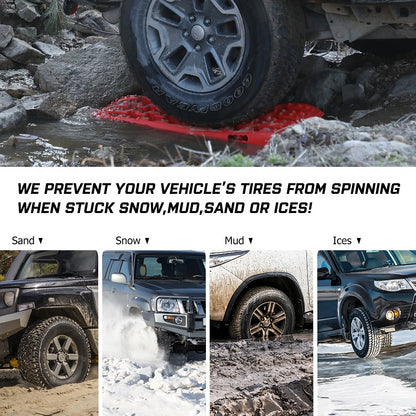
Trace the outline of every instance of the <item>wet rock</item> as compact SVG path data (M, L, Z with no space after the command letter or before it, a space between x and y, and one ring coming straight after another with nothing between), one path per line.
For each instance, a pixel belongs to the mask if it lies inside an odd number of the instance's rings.
M110 35L119 34L118 26L110 23L106 20L105 20L100 12L96 10L88 10L78 15L78 22L74 25L74 29L75 29L81 33L88 35L104 35L102 34Z
M65 53L62 49L55 45L38 41L33 44L33 46L40 50L43 54L49 57L55 57L61 55Z
M97 107L105 105L119 97L128 94L138 92L138 85L128 66L118 37L113 37L84 49L71 51L40 65L34 77L42 92L49 92L58 91L70 102L77 103L78 108L85 106Z
M105 40L105 38L101 36L87 36L89 37L85 38L85 43L88 44L94 44L99 42Z
M324 111L329 108L330 104L334 100L336 96L341 94L342 89L346 82L347 78L347 73L341 70L333 69L335 70L327 70L318 72L307 78L303 84L297 89L296 98L299 102L307 103L317 107Z
M17 101L13 106L4 110L0 112L0 133L13 129L19 125L25 122L26 118L26 112L23 106Z
M362 101L366 98L365 95L364 87L360 84L347 84L342 87L342 99L344 104L349 104Z
M30 43L34 42L36 40L38 32L36 27L18 27L15 29L15 33L18 38Z
M43 62L45 57L43 53L36 49L26 42L15 37L14 37L10 43L2 52L5 56L13 61L21 64L34 63L39 63Z
M40 41L47 44L51 44L51 45L55 44L55 42L56 38L48 34L44 34L39 37L39 41Z
M14 66L14 64L11 60L4 56L5 55L0 54L0 70L5 70L12 69Z
M15 70L5 71L0 74L0 89L6 91L10 95L15 98L20 98L27 95L32 95L36 93L35 86L32 78L29 73L28 69L19 69Z
M391 93L390 94L391 97L403 96L408 95L416 95L416 73L408 75L407 75L399 79L396 83Z
M0 24L0 50L6 48L9 43L10 43L14 35L14 31L12 27L12 26Z
M14 106L14 101L12 97L10 95L3 91L0 91L0 112L1 112Z
M16 10L17 8L17 13L19 17L27 22L31 23L32 22L36 19L40 17L40 13L38 11L36 7L32 2L25 0L15 0Z
M50 93L40 94L29 97L24 97L21 101L29 116L33 116L53 119L58 120L74 113L78 109L77 104L58 92L54 92Z

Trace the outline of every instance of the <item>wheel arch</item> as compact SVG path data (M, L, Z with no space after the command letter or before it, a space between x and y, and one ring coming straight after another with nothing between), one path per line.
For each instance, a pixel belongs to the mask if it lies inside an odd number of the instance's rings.
M358 285L352 285L344 288L340 296L338 311L338 319L340 327L341 328L348 333L348 325L349 317L353 309L360 307L365 308L371 318L372 313L374 310L374 306L372 301L366 290L362 287Z
M71 319L80 325L84 329L90 327L90 319L77 307L67 305L69 306L65 306L42 308L34 309L32 313L29 321L29 325L36 321L43 320L53 317L58 316L66 317Z
M243 295L249 290L256 287L266 286L276 288L286 294L292 302L295 310L296 320L296 325L301 326L303 325L305 308L304 297L299 284L295 277L291 274L281 272L283 273L265 273L257 275L254 275L243 281L233 294L227 307L224 317L224 322L229 323L232 317L234 309Z

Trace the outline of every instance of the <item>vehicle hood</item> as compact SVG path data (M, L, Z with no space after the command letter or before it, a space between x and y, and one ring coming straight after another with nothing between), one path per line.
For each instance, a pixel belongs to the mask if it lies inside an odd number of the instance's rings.
M37 278L21 280L14 280L4 281L0 282L0 289L14 288L18 287L19 288L35 289L47 287L50 288L56 287L77 286L98 285L98 280L97 276L87 276L85 277L53 277Z
M375 268L370 270L345 273L343 274L350 276L350 277L359 276L363 278L376 279L393 279L408 278L412 278L416 277L416 265L406 265L404 266L397 266L383 267Z
M158 296L190 296L205 297L205 279L192 279L176 280L172 279L166 280L156 280L135 281L135 285L154 292Z

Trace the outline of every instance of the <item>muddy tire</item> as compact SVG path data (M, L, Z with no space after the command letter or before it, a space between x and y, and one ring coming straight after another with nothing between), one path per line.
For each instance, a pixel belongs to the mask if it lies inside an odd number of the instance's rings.
M192 124L218 126L233 124L251 119L269 109L282 100L295 81L298 65L303 54L304 40L304 15L298 0L190 0L163 2L159 0L124 0L121 12L121 37L126 56L144 92L152 101L174 117Z
M381 343L381 348L388 348L392 346L392 333L384 333L386 334L382 334Z
M74 321L68 318L59 316L36 322L25 331L20 342L18 353L19 370L23 379L30 383L43 387L50 388L66 384L84 381L90 369L91 357L90 346L86 335L80 326Z
M247 339L274 340L285 334L292 333L295 325L295 311L292 303L288 296L281 291L271 287L260 287L252 289L245 293L236 306L230 325L230 337L236 339Z
M355 353L361 358L371 358L377 356L380 352L382 341L382 335L378 328L373 327L371 323L368 315L364 308L356 308L351 313L349 319L349 330L351 338L351 343Z

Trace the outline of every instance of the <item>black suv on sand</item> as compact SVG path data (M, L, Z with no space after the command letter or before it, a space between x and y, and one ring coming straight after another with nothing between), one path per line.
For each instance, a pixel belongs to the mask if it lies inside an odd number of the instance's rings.
M182 353L191 350L205 350L206 337L205 294L206 290L205 269L205 256L204 252L184 251L106 251L103 255L103 295L115 301L126 314L142 316L147 326L154 328L160 345L168 355L172 352Z
M93 251L20 251L0 285L0 365L7 366L17 357L18 365L22 378L31 383L48 388L70 383L83 381L89 372L92 353L98 356L98 294L97 253Z
M355 352L360 358L377 356L382 348L391 346L392 332L404 329L416 329L416 251L404 250L366 250L344 251L322 251L318 253L318 340L323 340L334 337L341 337L350 341Z

